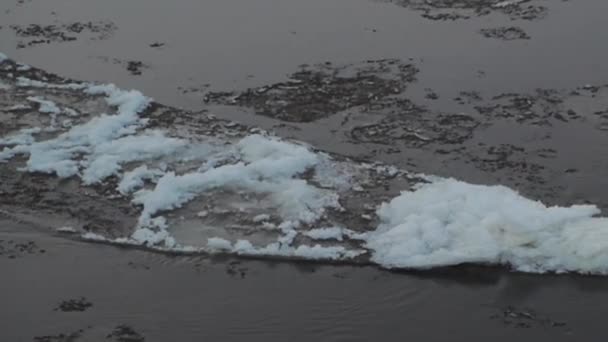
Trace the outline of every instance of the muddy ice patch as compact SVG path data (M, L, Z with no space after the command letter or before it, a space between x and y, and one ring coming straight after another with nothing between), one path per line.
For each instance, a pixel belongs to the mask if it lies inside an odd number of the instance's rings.
M563 321L557 321L530 308L521 308L512 306L508 306L497 310L498 312L490 317L491 319L499 322L506 326L522 329L537 328L544 328L561 329L568 332L567 323Z
M431 111L423 107L418 106L407 100L393 102L389 107L372 114L381 118L378 122L357 126L351 129L348 135L352 141L359 143L373 143L385 145L393 145L397 142L405 144L410 147L420 148L427 145L448 144L460 144L471 138L480 121L475 115L464 113L447 113Z
M353 141L359 143L372 143L397 147L401 145L413 148L431 147L440 149L448 145L452 151L455 146L465 144L472 139L477 131L506 122L516 123L527 126L550 127L567 123L590 124L600 131L607 117L604 107L608 107L608 87L587 85L570 90L538 89L528 93L503 93L486 99L477 91L463 91L453 100L458 104L468 108L459 112L449 112L437 111L415 103L405 98L381 101L374 106L370 106L359 112L359 116L364 115L371 122L367 124L359 124L349 128L346 134ZM343 121L348 125L348 120Z
M83 312L92 307L94 305L84 297L77 298L64 300L53 310L55 311L68 312Z
M422 17L431 20L452 21L484 16L497 13L504 15L513 20L535 20L544 18L548 12L548 8L544 5L549 1L518 0L380 0L385 2L387 1L420 13Z
M257 114L271 117L286 121L299 122L311 122L352 108L370 106L383 100L403 93L408 84L414 81L418 70L414 65L393 59L386 59L348 65L334 65L328 62L309 66L302 66L300 70L290 75L287 81L250 89L240 92L208 92L205 97L205 102L218 104L235 105L253 108Z
M479 31L484 37L489 38L502 40L506 41L519 40L528 40L531 38L522 28L513 26L507 26L509 27L486 28Z
M119 325L114 328L112 332L106 336L107 341L122 342L145 342L145 337L141 334L131 327L127 325Z
M106 63L111 63L115 65L119 65L123 68L129 73L134 76L139 76L143 74L146 70L150 69L150 66L142 61L136 60L125 60L116 58L112 58L104 56L94 57Z
M11 25L10 28L19 39L17 44L17 48L25 48L43 44L71 42L81 38L93 40L103 40L109 38L117 28L115 24L110 21L96 21L94 22L85 22L59 23L47 25L34 24L24 25Z
M538 89L529 93L504 93L494 96L488 101L479 98L474 108L481 115L498 119L506 119L527 125L550 126L560 123L581 122L585 121L599 125L604 118L600 115L596 116L590 114L599 112L604 106L608 105L608 85L595 86L585 85L570 89Z
M84 331L83 329L79 329L79 330L71 332L65 333L60 333L52 335L48 335L36 336L33 339L34 342L75 342L80 341Z
M33 341L38 342L68 342L91 341L125 342L144 342L146 337L127 324L119 324L112 328L110 327L100 327L88 326L74 331L38 336L33 337Z
M41 255L47 252L45 249L40 247L33 241L27 241L7 239L0 239L0 257L4 257L8 259L15 259L30 256Z

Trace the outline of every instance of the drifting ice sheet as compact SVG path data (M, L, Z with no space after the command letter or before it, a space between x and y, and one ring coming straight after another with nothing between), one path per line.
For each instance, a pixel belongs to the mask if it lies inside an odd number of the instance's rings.
M86 123L75 126L49 140L35 141L40 128L27 128L0 139L0 162L17 154L30 155L24 170L53 173L61 177L79 176L87 185L99 182L112 175L119 177L118 191L127 197L142 187L145 179L156 183L155 188L139 190L133 194L133 202L144 205L138 224L132 236L112 240L117 243L148 244L152 247L185 251L196 248L176 244L164 217L156 215L161 211L178 208L202 193L222 187L269 195L277 212L256 215L252 221L274 226L268 219L279 217L283 221L277 226L281 234L277 241L261 247L243 239L232 242L219 238L210 238L205 250L240 254L339 260L354 258L367 251L347 249L343 240L362 240L374 263L387 268L427 268L465 263L504 264L525 272L572 272L608 274L608 219L593 217L600 212L595 206L549 207L525 198L505 187L474 185L454 180L430 178L433 182L404 193L379 207L376 213L381 223L366 233L356 233L346 228L325 228L300 230L300 226L317 222L327 209L342 210L336 188L352 191L350 177L324 154L315 152L303 145L261 135L250 135L239 141L226 142L222 150L196 145L199 168L183 173L164 167L149 169L145 162L181 157L179 151L195 145L186 139L167 137L163 131L146 130L147 120L138 116L152 101L137 91L123 91L112 85L51 84L19 77L16 86L75 90L106 96L107 103L117 108L115 114L101 114ZM299 233L318 240L331 240L331 245L291 245ZM32 96L31 101L39 102L41 111L58 114L59 108ZM301 176L310 168L316 168L314 183ZM132 170L120 175L122 164L135 161ZM88 232L84 238L106 240L103 236ZM74 116L78 113L63 110L66 115ZM207 217L209 213L203 210L199 217ZM504 2L496 5L505 6L515 2ZM0 62L7 58L0 52Z

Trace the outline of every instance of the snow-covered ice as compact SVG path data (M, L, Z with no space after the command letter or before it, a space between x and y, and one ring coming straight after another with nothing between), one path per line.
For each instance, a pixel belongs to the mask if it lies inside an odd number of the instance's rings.
M146 131L138 135L131 135L103 142L93 145L92 152L84 163L86 166L82 173L82 178L85 184L93 184L102 181L108 177L117 173L121 168L122 163L145 160L150 160L166 156L175 153L185 146L185 141L167 137L161 131Z
M580 205L569 207L547 207L541 203L524 198L511 189L501 186L474 185L450 179L420 186L416 191L406 192L381 206L377 213L381 220L380 226L367 237L367 246L372 252L372 260L383 267L392 268L427 268L465 263L502 264L509 265L518 270L529 272L559 272L608 273L608 219L592 217L600 212L594 205Z
M164 174L164 171L160 169L149 169L147 165L143 164L130 171L124 173L121 180L118 185L117 190L124 195L126 195L143 186L145 180L152 180L156 179Z
M317 156L304 147L272 138L259 135L250 135L235 144L234 156L240 160L233 164L228 164L208 169L202 172L194 172L178 175L171 171L161 177L153 190L141 191L135 194L134 202L143 205L142 219L150 218L159 211L175 209L204 192L222 187L245 189L257 193L270 193L281 210L282 216L287 220L295 220L309 223L317 219L323 212L326 207L340 207L337 198L332 193L313 187L303 180L292 178L299 173L303 173L317 162Z
M147 157L151 154L167 152L167 147L163 145L161 151L145 145L151 141L161 144L167 143L170 147L175 147L175 141L169 138L164 138L157 132L150 132L141 136L134 137L130 136L145 124L138 116L139 112L146 108L150 100L137 91L122 91L111 85L104 86L90 86L86 88L86 93L107 95L107 102L111 105L115 106L119 109L115 115L102 114L81 125L74 126L68 131L53 139L17 146L6 153L21 154L30 154L24 170L57 174L60 177L69 177L81 174L85 183L91 184L102 180L117 171L121 162L136 160L142 155ZM43 102L46 110L55 109L48 103ZM40 103L45 100L34 98L29 99ZM89 156L83 160L77 158L83 154Z

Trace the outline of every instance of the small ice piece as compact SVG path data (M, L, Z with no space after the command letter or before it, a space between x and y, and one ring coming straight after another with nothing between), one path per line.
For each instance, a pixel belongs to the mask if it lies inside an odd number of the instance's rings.
M297 247L293 253L294 256L306 259L313 260L332 260L349 259L363 252L359 252L347 251L345 247L339 246L324 246L316 245L311 247L311 246L302 245L302 246Z
M238 240L233 246L226 240L222 239L218 239L213 243L220 246L224 249L240 255L259 256L298 257L299 258L313 260L336 260L351 259L366 252L361 250L349 250L342 246L325 246L317 245L313 246L301 245L296 248L279 243L272 243L264 247L258 248L254 247L248 240Z
M34 134L41 132L41 128L37 127L31 128L25 128L20 130L17 134L9 136L6 138L0 138L0 145L29 145L35 142L33 135Z
M56 229L57 232L66 233L76 233L77 231L76 229L70 226L63 226Z
M372 220L372 216L368 214L362 214L361 217L366 220L370 221Z
M261 214L256 216L251 220L255 223L258 223L270 220L270 215L266 214Z
M39 110L39 112L43 113L56 114L62 113L59 107L52 101L46 100L40 97L28 97L27 100L33 102L37 103L40 105Z
M8 58L5 54L0 52L0 63L1 63L8 59Z
M211 251L230 251L233 249L232 244L227 240L222 238L214 237L208 239L207 246Z
M376 171L378 174L385 175L389 177L393 177L399 173L399 170L395 167L393 166L379 165L377 166L376 167Z
M163 245L168 248L173 248L176 244L175 239L170 236L169 232L165 229L157 229L157 230L146 228L139 228L132 234L131 238L137 243L143 245L155 246L156 245Z
M27 71L31 69L31 66L24 64L18 64L17 71Z
M21 104L17 104L12 106L6 109L9 111L11 111L26 110L31 109L31 107L27 105Z
M361 233L348 229L344 229L342 234L350 239L355 240L365 241L368 235L368 233Z
M163 175L164 173L163 171L156 169L148 169L147 165L144 164L128 172L124 173L118 186L117 189L121 194L125 195L130 193L139 188L143 187L145 180L153 180Z
M63 110L65 114L72 117L79 116L79 114L76 110L69 108L65 107Z
M107 238L99 234L91 232L87 232L81 236L83 239L93 241L110 241Z
M204 211L199 211L197 214L198 217L203 218L208 216L209 212L206 210L202 210Z
M278 228L277 227L276 224L269 222L263 222L262 224L262 228L270 230L274 230Z
M322 228L312 229L303 233L303 235L307 236L315 240L334 240L343 241L343 229L339 227L331 227L329 228Z

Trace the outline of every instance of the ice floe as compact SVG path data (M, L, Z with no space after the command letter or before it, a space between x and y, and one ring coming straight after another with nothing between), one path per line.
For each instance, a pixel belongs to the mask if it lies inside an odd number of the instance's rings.
M70 122L49 133L38 127L23 128L0 138L0 162L6 162L18 154L26 157L24 172L41 172L63 177L77 177L85 185L105 184L110 178L118 197L126 197L142 209L136 225L128 236L111 238L97 232L84 233L84 239L145 246L162 250L233 253L238 255L325 260L360 260L388 268L425 268L472 263L505 265L524 272L573 272L608 274L608 219L597 217L599 210L595 206L547 207L542 203L528 199L505 187L477 185L429 176L423 182L388 201L367 193L368 186L381 176L389 179L403 177L408 172L390 166L335 159L304 144L260 133L219 137L207 136L194 138L167 127L150 127L148 118L144 114L153 101L136 90L122 90L113 85L78 83L55 84L19 77L12 83L17 87L76 91L86 95L103 97L113 111L84 118L75 111L42 97L31 96L26 99L37 104L40 114L68 115ZM199 198L205 198L207 204L195 207L188 225L200 225L200 231L225 232L229 229L246 231L238 234L211 235L201 244L188 244L188 240L177 239L172 229L177 219L169 214L190 205L198 205ZM231 227L222 219L226 216L241 225ZM363 204L354 207L347 203L352 198ZM43 131L51 136L39 137ZM0 53L0 63L6 57ZM248 237L259 233L261 237Z

